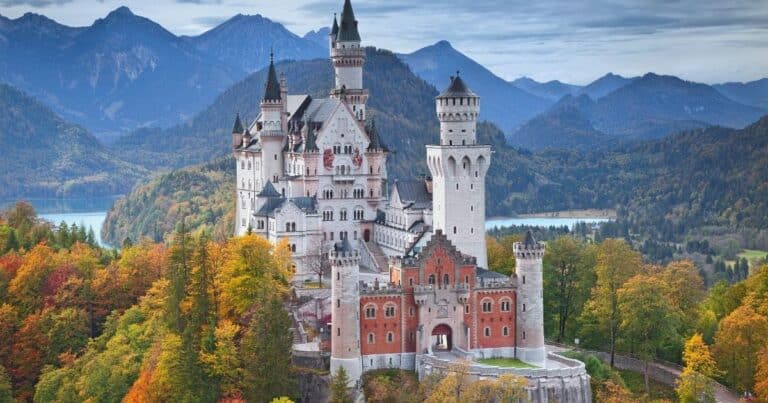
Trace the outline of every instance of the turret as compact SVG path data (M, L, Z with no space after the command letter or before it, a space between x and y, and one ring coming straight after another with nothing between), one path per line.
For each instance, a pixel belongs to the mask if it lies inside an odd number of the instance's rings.
M232 145L235 150L243 145L243 136L245 131L242 123L238 112L233 128L232 133Z
M490 162L490 146L476 144L476 121L479 111L479 97L471 91L458 74L451 78L450 86L436 98L436 109L440 125L440 138L439 145L427 145L427 161L433 180L433 228L444 232L450 241L463 253L477 258L478 267L487 268L487 254L485 238L485 178Z
M261 113L259 120L260 126L259 141L261 145L263 166L262 177L262 183L270 181L277 185L283 175L283 149L286 141L285 126L285 101L281 84L278 80L272 54L264 94L260 103ZM282 191L286 190L281 187Z
M336 38L338 34L339 30L339 26L337 22L336 13L334 13L334 17L331 30L329 34L329 48L331 51L335 48Z
M353 386L361 377L362 371L360 336L359 269L360 253L352 248L348 240L344 239L334 245L329 254L332 273L332 295L331 355L330 368L331 374L335 374L339 368L343 366L350 380L349 386Z
M476 141L476 124L480 106L479 97L468 88L457 72L456 77L452 76L450 86L436 98L436 105L437 115L440 122L440 140L442 145L474 145Z
M331 39L331 57L335 71L335 85L330 96L340 99L349 105L358 120L365 121L365 112L368 93L363 87L363 66L365 59L365 51L361 46L361 40L358 29L358 23L354 15L350 0L345 0L344 7L341 15L341 19L335 39Z
M517 242L512 245L516 261L516 273L518 286L517 301L517 330L516 341L517 358L530 363L543 363L546 356L544 338L543 315L543 258L545 250L544 245L535 240L529 230L523 242Z

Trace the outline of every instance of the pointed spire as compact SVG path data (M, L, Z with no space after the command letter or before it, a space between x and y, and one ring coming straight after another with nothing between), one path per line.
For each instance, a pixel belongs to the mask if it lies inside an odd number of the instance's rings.
M361 39L358 30L357 22L354 15L350 0L345 0L343 11L341 17L341 22L339 31L337 37L337 41L343 42L344 41L355 41L359 42Z
M260 193L256 196L259 197L282 197L282 195L276 190L271 181L267 181Z
M339 26L337 22L336 12L335 14L334 12L334 17L331 31L330 35L335 37L336 36L338 35L339 30Z
M270 64L269 68L267 81L265 86L265 90L263 100L266 101L274 101L281 100L280 92L281 92L280 86L274 64L274 53L270 51Z
M537 246L538 244L534 238L531 231L529 230L528 230L525 235L524 242L523 240L523 245L527 248L533 246Z
M244 127L241 121L239 113L237 113L232 133L235 134L241 134L245 132Z
M366 131L369 137L370 141L367 151L377 151L379 150L384 151L388 151L387 147L380 138L375 125L375 118L371 117L370 121L366 128Z

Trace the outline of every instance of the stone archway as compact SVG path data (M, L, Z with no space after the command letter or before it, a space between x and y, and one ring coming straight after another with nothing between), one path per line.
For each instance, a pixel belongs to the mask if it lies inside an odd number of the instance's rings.
M433 351L450 351L453 346L452 334L452 330L449 325L443 324L439 324L433 328L431 335L431 344Z

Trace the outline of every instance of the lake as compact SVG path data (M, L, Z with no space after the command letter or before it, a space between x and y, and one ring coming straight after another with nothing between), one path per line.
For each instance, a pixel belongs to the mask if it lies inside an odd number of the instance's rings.
M567 226L572 229L575 223L584 222L588 224L592 224L610 221L610 218L600 217L567 217L525 217L523 218L493 218L486 221L486 229L491 229L495 227L522 226L535 226L544 227L557 226L555 227Z
M101 238L101 231L107 212L114 202L120 196L111 196L107 197L83 198L61 199L44 199L40 198L24 199L33 205L39 217L57 225L64 221L70 226L74 224L88 228L93 228L98 243L103 246L107 246ZM0 200L0 209L4 209L14 204L16 200Z

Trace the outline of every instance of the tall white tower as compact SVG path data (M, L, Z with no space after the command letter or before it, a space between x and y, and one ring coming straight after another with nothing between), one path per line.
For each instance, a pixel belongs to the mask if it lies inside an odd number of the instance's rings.
M516 262L516 274L518 282L516 318L517 317L517 357L529 363L544 363L546 354L545 350L543 316L543 264L544 246L533 238L532 233L528 231L523 242L516 242L513 246Z
M467 87L457 73L451 80L450 86L436 98L436 107L440 125L440 145L427 145L427 162L433 178L433 225L435 230L441 230L462 253L476 257L478 266L487 268L487 255L485 237L485 178L490 162L490 145L476 145L476 123L480 106L480 98Z
M335 16L330 41L331 47L330 51L335 73L335 85L331 92L331 97L337 98L348 104L358 120L362 121L366 120L366 104L368 97L368 92L363 87L363 65L365 61L365 49L361 47L361 40L358 30L358 23L354 15L350 0L345 0L340 22L337 26Z
M263 167L261 177L261 185L271 182L280 190L278 183L283 171L283 150L286 139L285 130L286 123L284 118L286 105L283 96L283 90L277 76L273 60L271 59L263 98L260 103L261 113L260 118L257 123L259 131L259 141L261 145Z
M335 244L329 255L332 271L332 304L331 353L330 368L331 374L335 375L339 367L343 367L348 375L350 382L349 386L353 386L360 378L362 374L361 348L360 344L359 279L359 269L360 257L359 252L351 247L350 242L346 239Z

